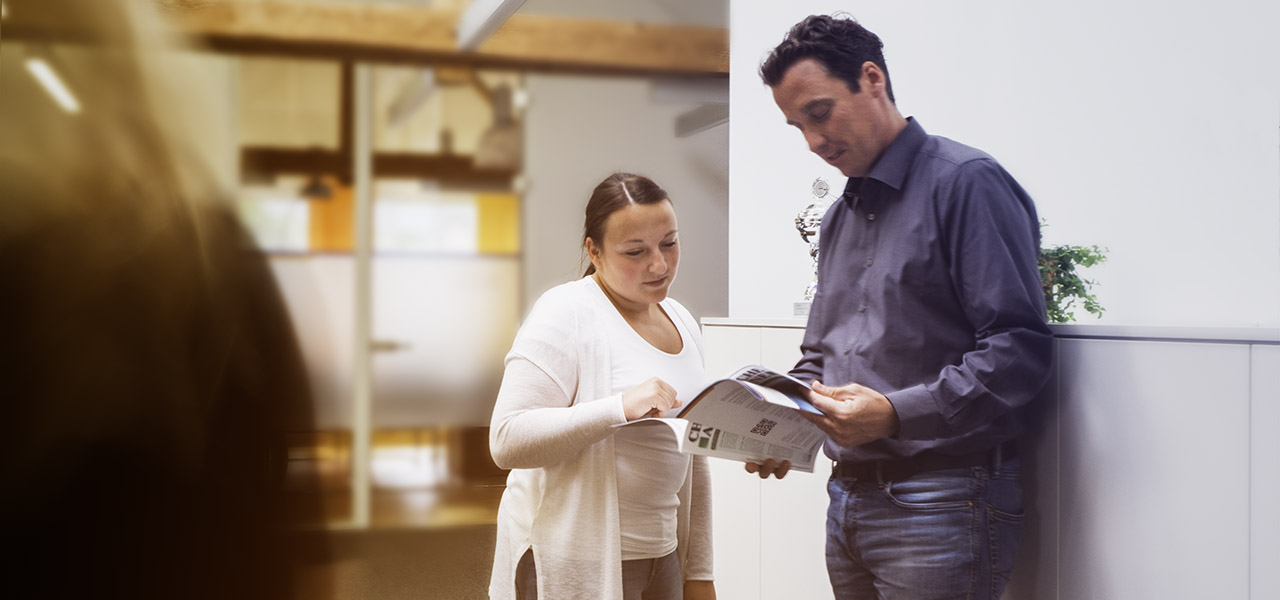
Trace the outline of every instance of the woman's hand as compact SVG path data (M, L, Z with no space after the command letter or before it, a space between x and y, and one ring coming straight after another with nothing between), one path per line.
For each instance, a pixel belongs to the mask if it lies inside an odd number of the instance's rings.
M697 580L693 581L684 581L683 596L684 600L715 600L716 596L713 581L706 581Z
M675 390L668 384L660 379L655 377L622 394L623 409L628 422L641 418L656 416L674 407L680 406L681 402L677 399Z

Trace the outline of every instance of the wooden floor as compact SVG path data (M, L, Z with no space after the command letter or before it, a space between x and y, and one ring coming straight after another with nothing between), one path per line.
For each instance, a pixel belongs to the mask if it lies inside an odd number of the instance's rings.
M451 527L380 529L304 533L306 546L316 555L302 565L296 574L296 598L303 600L483 600L488 598L487 590L490 577L496 531L494 525L468 525Z
M296 437L291 443L287 485L293 528L308 556L296 574L297 597L309 600L402 599L485 600L492 561L497 507L504 488L505 474L494 466L488 456L487 429L432 429L377 430L372 434L370 527L350 528L352 509L350 434L343 432L319 432Z
M505 474L494 467L489 459L484 430L378 430L372 436L370 528L431 528L494 524L498 505L504 488ZM292 444L288 477L292 524L300 528L340 528L351 521L353 497L350 481L350 435L340 432L325 432L301 437Z

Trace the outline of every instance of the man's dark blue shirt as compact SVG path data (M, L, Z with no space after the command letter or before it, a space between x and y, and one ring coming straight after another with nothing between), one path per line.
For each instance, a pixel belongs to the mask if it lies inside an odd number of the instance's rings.
M843 196L830 207L822 222L818 271L819 289L812 306L802 349L804 354L792 374L832 386L857 383L885 394L899 414L899 434L854 448L841 448L828 439L826 453L836 460L865 461L913 456L927 449L951 456L985 451L1022 433L1020 408L1038 393L1048 378L1053 349L1038 270L1039 232L1033 200L990 155L945 138L928 135L913 118L878 159L865 178L850 178Z

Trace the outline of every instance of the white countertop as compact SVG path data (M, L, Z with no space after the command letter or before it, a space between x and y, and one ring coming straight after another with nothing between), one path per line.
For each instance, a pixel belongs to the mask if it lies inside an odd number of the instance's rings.
M1193 342L1217 342L1280 345L1280 328L1213 327L1090 324L1084 323L1050 324L1056 336L1062 338L1188 341ZM702 326L723 326L788 328L803 329L806 324L806 318L709 317L701 319Z
M797 328L803 329L806 325L808 319L803 317L783 318L745 318L723 317L708 317L701 319L702 325L723 326L762 327Z

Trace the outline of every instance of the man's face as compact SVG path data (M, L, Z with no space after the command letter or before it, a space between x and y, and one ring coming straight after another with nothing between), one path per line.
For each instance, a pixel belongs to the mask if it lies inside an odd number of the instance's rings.
M889 110L892 106L885 97L883 75L877 68L871 74L864 67L859 93L853 93L843 81L829 75L823 66L814 59L803 59L789 68L773 91L775 101L790 124L802 131L810 150L849 177L864 177L874 162L893 139L892 135L885 139L886 131L893 128Z

